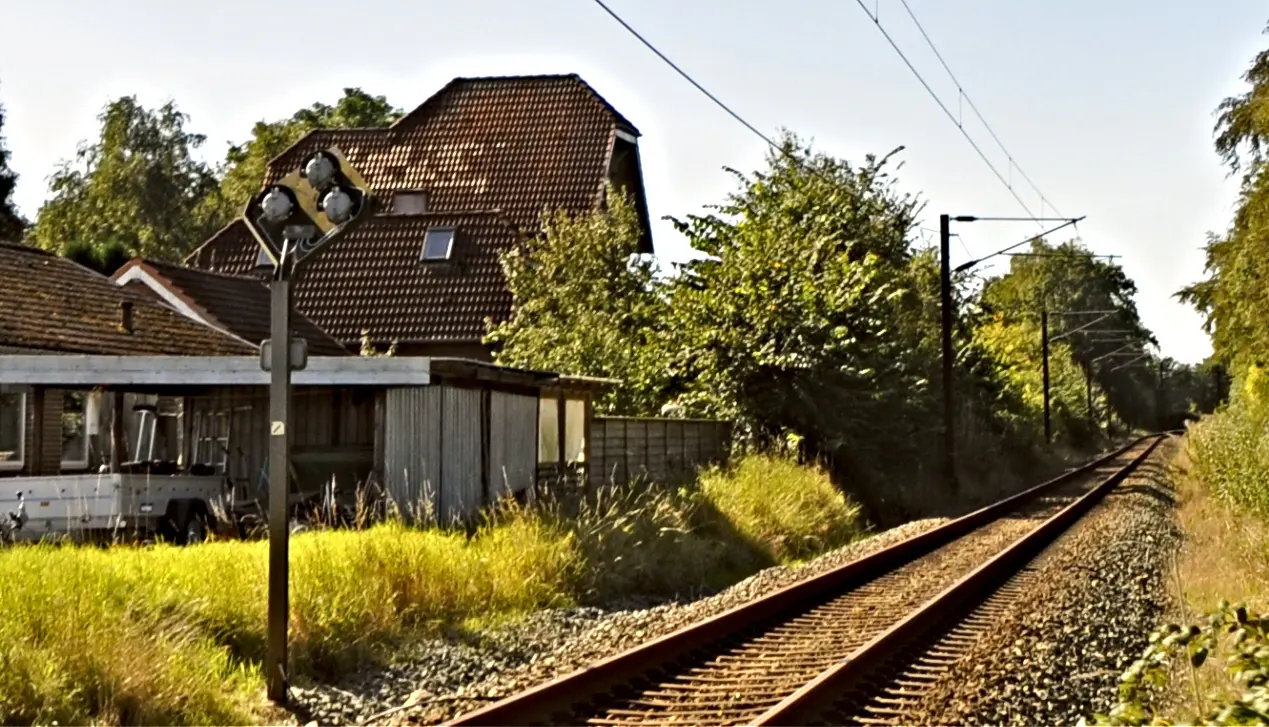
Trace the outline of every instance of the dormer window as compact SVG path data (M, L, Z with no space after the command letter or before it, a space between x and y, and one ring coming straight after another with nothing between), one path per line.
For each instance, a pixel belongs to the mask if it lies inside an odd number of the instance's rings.
M427 213L428 196L426 192L417 190L398 191L393 194L391 212L397 215L422 215Z
M445 261L451 258L456 231L453 227L430 228L426 233L421 254L420 261L425 263Z

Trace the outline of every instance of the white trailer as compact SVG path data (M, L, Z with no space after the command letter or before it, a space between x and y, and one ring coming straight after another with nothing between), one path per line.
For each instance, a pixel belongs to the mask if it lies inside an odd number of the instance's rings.
M222 508L226 488L223 476L211 476L102 473L19 477L0 479L0 516L14 528L8 536L17 541L36 540L51 537L67 537L78 540L124 533L153 534L181 544L201 542L214 522L215 513Z

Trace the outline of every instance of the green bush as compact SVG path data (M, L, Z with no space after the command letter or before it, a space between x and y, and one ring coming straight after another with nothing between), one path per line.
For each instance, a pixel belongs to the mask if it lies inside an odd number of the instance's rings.
M776 455L752 454L741 458L732 468L705 471L700 479L703 496L744 540L758 544L776 561L786 562L812 556L851 541L863 531L859 507L849 502L821 469L803 466L790 458Z

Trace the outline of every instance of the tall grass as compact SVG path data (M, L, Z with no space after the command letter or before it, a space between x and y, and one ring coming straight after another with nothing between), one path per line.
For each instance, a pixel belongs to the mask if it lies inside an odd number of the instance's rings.
M855 509L834 490L824 474L772 456L750 456L731 469L708 471L694 488L606 492L570 512L563 508L503 508L472 535L387 522L364 530L329 530L299 534L292 539L292 667L299 677L330 677L383 655L387 649L471 619L507 618L534 609L637 593L666 595L722 586L767 564L806 556L854 538L862 529ZM267 718L260 670L265 640L267 545L234 541L184 548L165 546L112 548L40 545L0 550L0 694L0 723L220 724L252 722Z
M1191 426L1187 438L1194 474L1214 494L1227 503L1263 518L1269 517L1269 410L1248 397L1236 396L1227 407Z
M700 481L702 494L715 508L724 521L732 525L742 537L762 550L773 560L785 562L805 558L846 543L860 534L860 508L847 500L821 469L800 465L788 458L768 455L752 455L742 458L731 469L715 469L703 472Z

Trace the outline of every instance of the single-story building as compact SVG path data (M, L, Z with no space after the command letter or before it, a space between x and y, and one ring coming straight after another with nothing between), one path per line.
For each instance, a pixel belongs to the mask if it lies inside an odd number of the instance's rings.
M260 366L259 345L268 327L250 322L257 305L267 310L267 288L257 280L136 262L113 281L61 257L20 245L0 244L0 265L13 272L13 284L0 291L0 478L105 471L171 476L197 472L224 475L231 498L239 502L264 499L267 470L268 375ZM404 507L449 519L468 515L505 493L527 491L539 472L584 467L591 396L601 382L458 359L351 356L343 346L300 318L295 327L313 351L306 369L296 373L291 427L295 484L300 494L316 492L333 481L343 492L375 482ZM210 279L217 278L196 299L179 293ZM221 285L231 292L213 304Z

